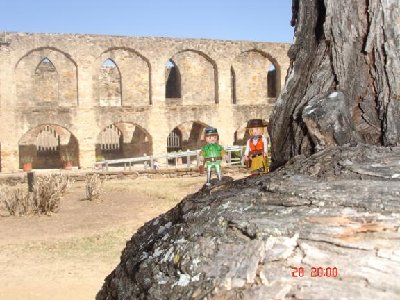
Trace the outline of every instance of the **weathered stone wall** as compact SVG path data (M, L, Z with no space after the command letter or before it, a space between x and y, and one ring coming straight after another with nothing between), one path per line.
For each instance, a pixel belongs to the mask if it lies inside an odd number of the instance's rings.
M42 49L33 49L27 53L16 62L14 82L9 82L10 78L7 84L15 84L17 95L17 105L22 107L29 106L77 106L77 72L75 63L67 54L49 47Z
M270 95L280 88L280 83L279 79L275 84L275 87L269 82L268 73L270 67L275 64L263 54L257 51L249 51L241 54L235 59L232 67L235 78L235 97L234 102L240 104L240 103L249 104L263 104Z
M167 152L167 138L170 132L184 123L196 123L217 127L220 134L220 143L228 145L234 142L234 133L251 118L268 119L277 98L271 96L271 86L279 90L284 81L289 62L287 55L288 44L233 41L108 36L52 34L7 33L8 45L0 44L0 118L1 172L18 170L20 164L19 153L22 141L31 139L34 146L36 136L27 137L39 126L46 125L63 128L72 134L78 142L76 162L83 168L92 167L96 157L96 146L100 132L111 124L126 124L126 128L134 126L142 131L136 133L142 139L134 138L132 130L124 130L122 157L132 153L140 153L140 145L146 145L146 151L155 154ZM180 77L180 99L166 99L167 63L173 60ZM275 84L268 74L271 64L277 75ZM195 145L196 141L188 141L185 146ZM68 145L66 140L59 145Z
M99 74L102 64L108 59L112 60L117 67L119 78L119 86L122 90L119 91L119 95L122 91L122 106L135 106L150 105L150 90L149 86L150 78L150 69L149 62L131 49L116 48L103 53L96 59L95 72L93 76L93 81L94 85L93 90L97 95L96 99L102 100L101 95L99 95Z
M181 78L181 91L182 103L185 105L198 105L218 103L218 96L216 93L216 66L211 62L209 58L193 51L184 51L174 56L173 60L179 69Z

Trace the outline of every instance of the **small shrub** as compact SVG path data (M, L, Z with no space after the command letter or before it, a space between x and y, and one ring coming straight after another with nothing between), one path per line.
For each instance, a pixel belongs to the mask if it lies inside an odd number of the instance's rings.
M56 174L53 174L49 176L37 177L34 189L34 202L33 204L35 213L40 214L47 214L58 211L61 199L63 195L66 191L70 185L70 181L68 177Z
M74 180L66 176L55 174L53 174L51 180L50 180L54 186L56 190L59 190L62 195L64 195L74 181Z
M72 182L68 177L60 175L54 175L37 177L33 192L32 193L19 189L12 190L4 187L1 187L0 191L1 199L5 204L5 206L10 215L18 216L32 214L49 214L58 211L61 199L63 195L67 190Z
M1 186L0 189L0 198L10 215L15 216L27 215L33 212L33 206L32 208L33 198L33 194L25 192L21 189L12 190L6 187Z
M95 200L99 200L103 189L103 182L100 178L99 174L91 174L93 175L88 174L86 177L86 182L85 180L86 186L86 199L91 201Z

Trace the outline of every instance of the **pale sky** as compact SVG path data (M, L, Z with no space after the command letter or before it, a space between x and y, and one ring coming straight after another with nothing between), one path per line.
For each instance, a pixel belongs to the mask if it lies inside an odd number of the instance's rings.
M71 0L67 1L51 0L0 0L0 31L52 33L70 33L138 36L220 39L225 40L249 40L267 42L293 42L293 29L290 25L291 13L291 0L184 0L172 0L168 1L156 0L116 0L112 1L94 0Z

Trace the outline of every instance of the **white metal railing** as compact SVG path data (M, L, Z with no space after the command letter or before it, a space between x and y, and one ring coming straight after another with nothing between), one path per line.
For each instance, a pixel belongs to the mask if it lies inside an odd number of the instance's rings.
M164 154L152 156L145 155L141 157L128 158L109 160L105 160L97 162L96 163L97 166L101 166L103 170L109 171L108 170L109 165L124 164L124 171L128 167L130 171L133 164L139 162L144 162L145 166L150 164L150 168L153 169L155 168L155 163L160 159L175 159L175 166L178 167L178 158L186 157L186 166L189 167L192 165L191 157L196 157L196 166L198 167L200 163L200 149L196 150L191 150L176 152L172 152ZM227 164L232 165L242 164L241 159L243 152L244 146L226 146L224 148L227 153ZM232 157L232 152L240 152L239 157Z

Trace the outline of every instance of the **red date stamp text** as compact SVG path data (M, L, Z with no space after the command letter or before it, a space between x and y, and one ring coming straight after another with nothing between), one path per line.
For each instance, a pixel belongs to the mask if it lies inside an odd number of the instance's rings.
M338 268L336 267L326 266L328 267L311 267L311 270L306 271L304 267L292 267L292 269L291 273L292 277L302 277L306 276L313 277L336 277L339 275Z

